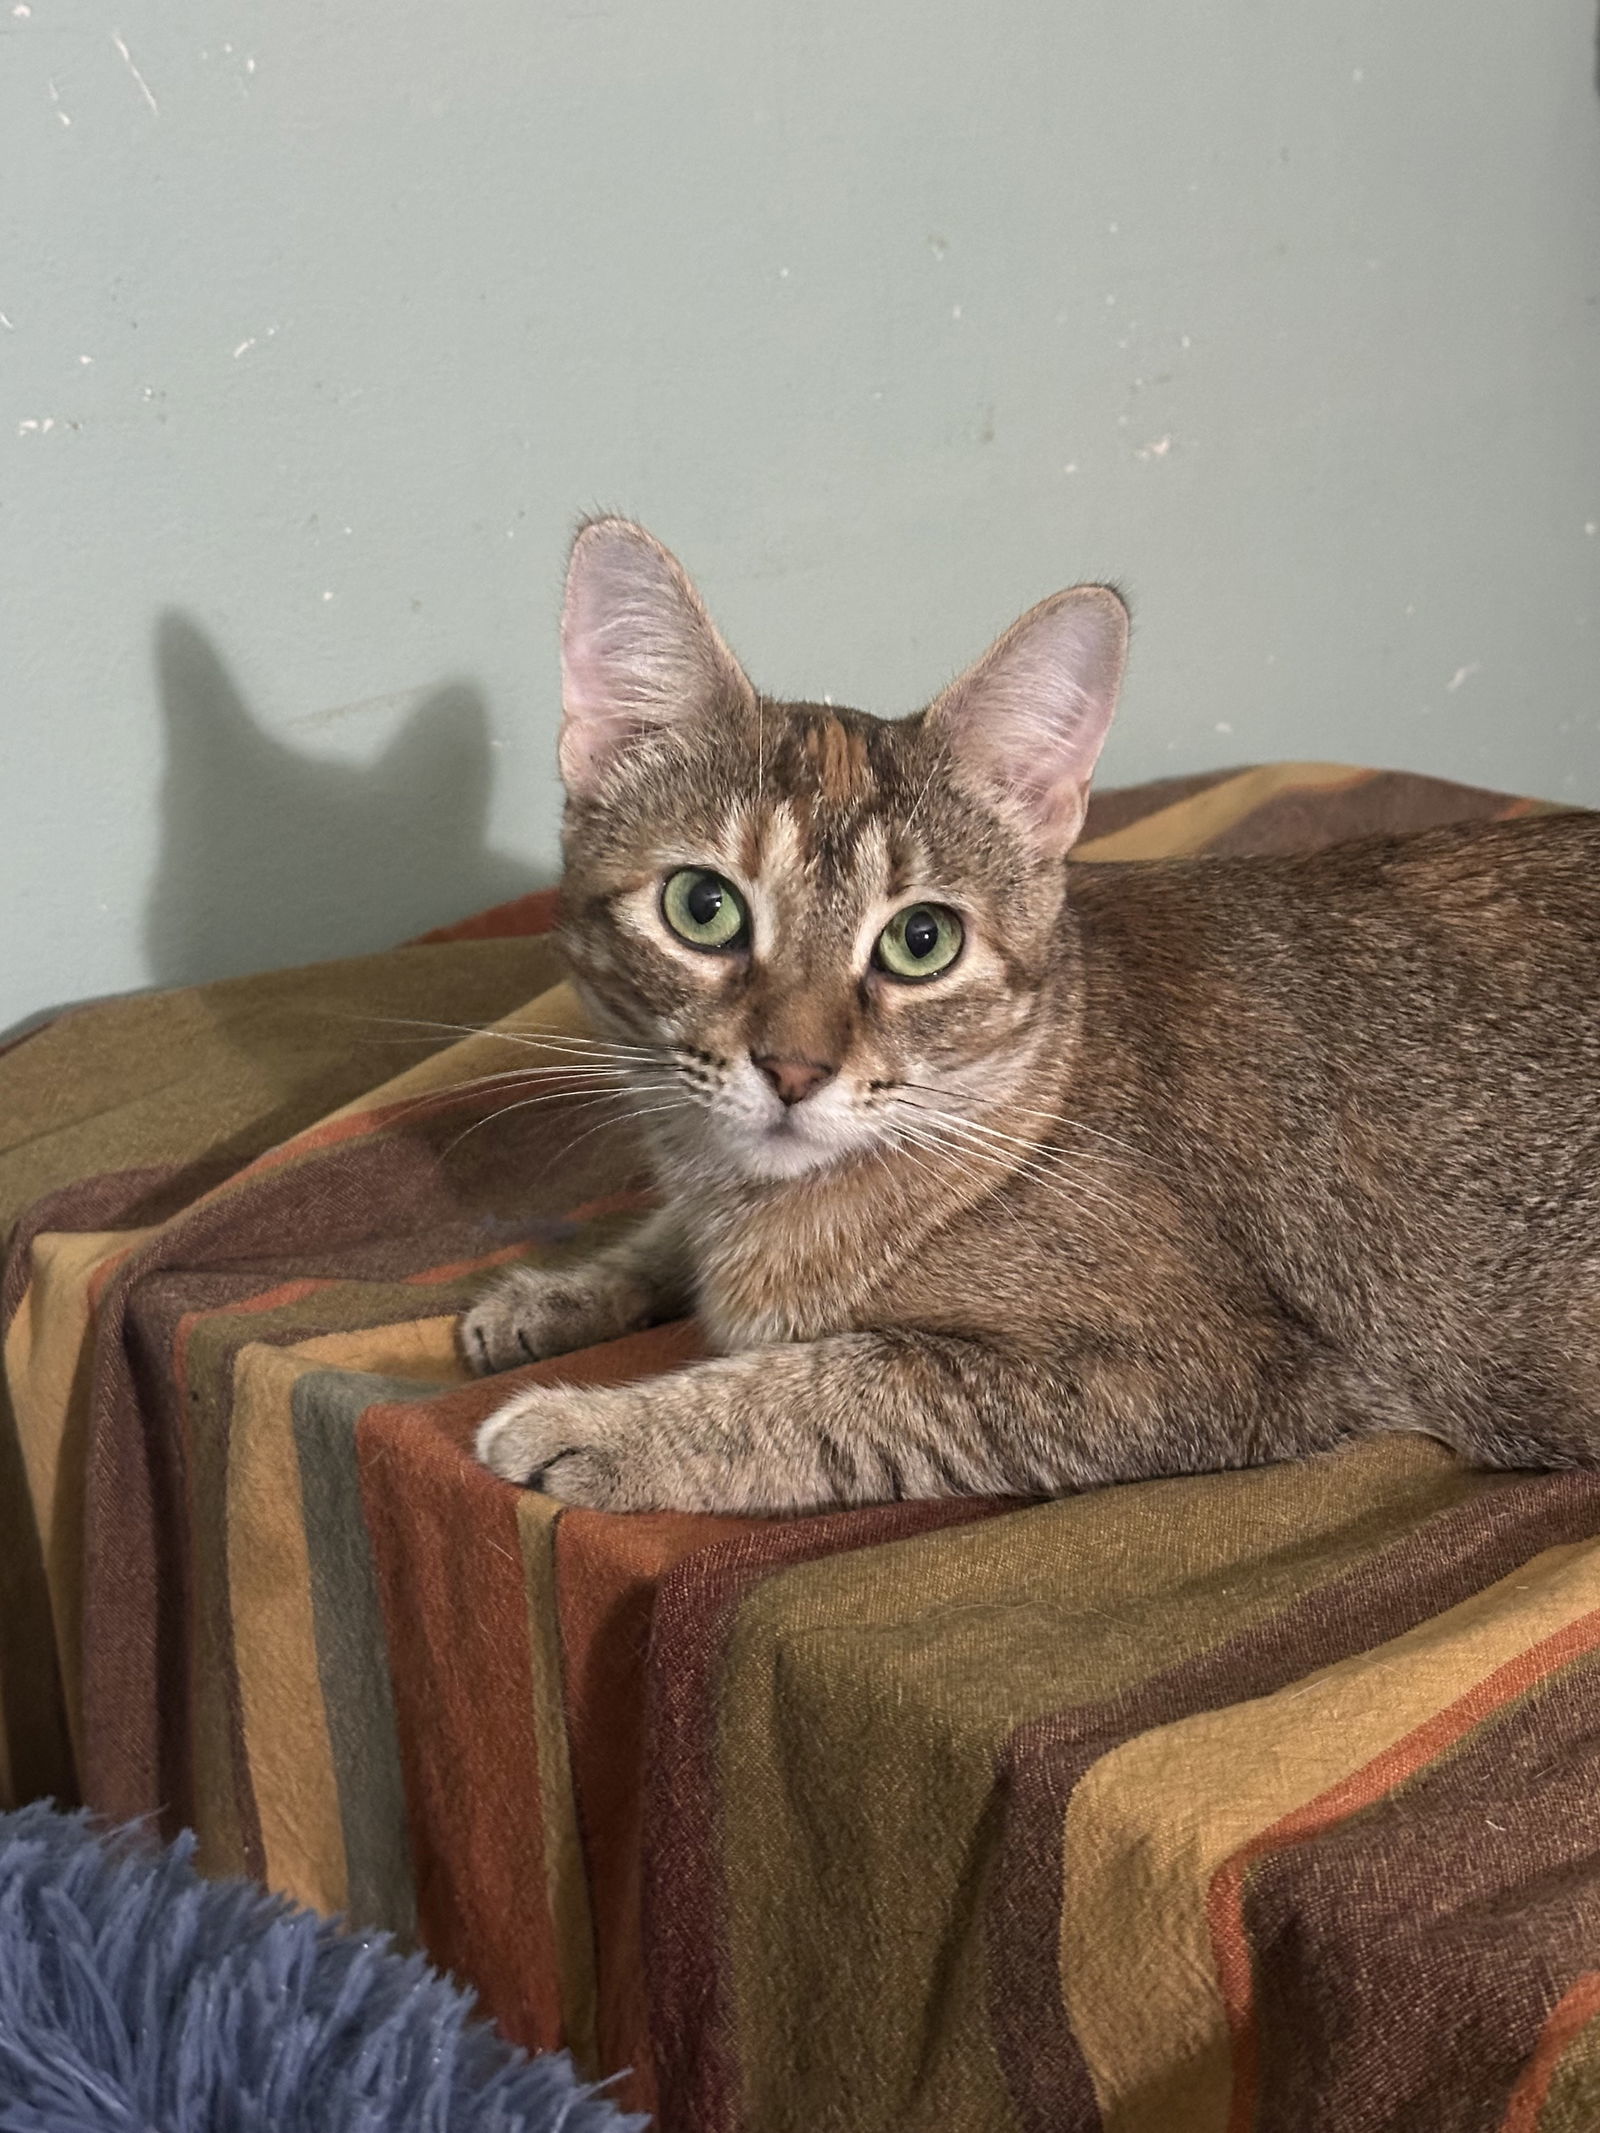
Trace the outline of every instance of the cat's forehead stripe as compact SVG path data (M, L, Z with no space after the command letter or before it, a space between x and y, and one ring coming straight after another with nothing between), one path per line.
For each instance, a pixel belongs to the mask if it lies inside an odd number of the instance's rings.
M827 717L809 724L804 739L805 753L815 769L819 797L827 806L844 807L867 799L872 783L866 739L861 731L847 729L837 718Z

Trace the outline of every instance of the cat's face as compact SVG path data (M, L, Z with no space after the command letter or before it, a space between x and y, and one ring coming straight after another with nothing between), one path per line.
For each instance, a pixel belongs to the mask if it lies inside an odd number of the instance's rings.
M757 698L670 558L626 521L600 521L579 536L564 623L563 767L568 785L564 935L574 974L599 1026L622 1047L621 1068L640 1120L679 1154L758 1181L794 1178L835 1165L959 1144L981 1149L982 1118L1012 1095L1056 1026L1063 859L1081 818L1093 753L1086 754L1088 682L1119 673L1126 617L1112 594L1069 594L1068 626L1039 610L926 712L896 723L825 707ZM1036 632L1077 651L1069 694L1078 746L1064 751L1045 720L1051 668Z

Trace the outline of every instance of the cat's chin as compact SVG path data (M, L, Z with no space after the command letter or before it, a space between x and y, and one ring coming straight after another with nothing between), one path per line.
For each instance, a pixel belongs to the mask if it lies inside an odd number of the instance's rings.
M853 1139L825 1138L800 1130L788 1117L768 1129L728 1138L722 1152L749 1179L764 1183L786 1182L812 1176L838 1167L869 1151L868 1146Z

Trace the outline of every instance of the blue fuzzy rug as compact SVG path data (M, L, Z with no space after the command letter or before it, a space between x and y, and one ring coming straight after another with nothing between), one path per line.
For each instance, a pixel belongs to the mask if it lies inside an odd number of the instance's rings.
M491 2133L623 2133L646 2126L578 2083L565 2054L529 2059L471 2016L471 1998L416 1957L399 1957L380 1935L350 1935L243 1882L204 1882L191 1866L192 1838L162 1850L135 1831L98 1832L87 1818L38 1806L0 1817L0 2133Z

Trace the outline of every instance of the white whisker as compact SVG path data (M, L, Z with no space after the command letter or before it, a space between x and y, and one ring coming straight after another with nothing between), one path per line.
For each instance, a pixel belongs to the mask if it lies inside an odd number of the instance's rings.
M610 1057L633 1056L659 1060L669 1047L631 1044L581 1033L522 1031L423 1018L359 1016L347 1019L434 1034L451 1035L463 1038L484 1038L527 1047ZM368 1041L417 1042L421 1037Z
M516 1103L501 1106L467 1127L451 1141L443 1152L449 1154L467 1138L512 1113L564 1098L569 1092L557 1090L521 1100ZM661 1084L640 1089L619 1089L599 1092L583 1098L571 1106L574 1113L589 1109L599 1104L617 1102L638 1094L664 1093L674 1085Z
M1083 1133L1107 1143L1138 1159L1144 1160L1145 1152L1130 1142L1057 1110L1019 1109L1006 1104L1006 1111L1015 1116L1036 1119ZM901 1087L938 1096L947 1096L952 1092L930 1085L906 1082ZM946 1114L966 1118L966 1112Z
M1126 1203L1096 1190L1061 1152L983 1127L959 1115L921 1104L905 1104L905 1108L916 1112L925 1129L945 1140L947 1146L960 1146L970 1155L987 1157L1006 1180L1027 1180L1069 1203L1081 1207L1095 1204L1115 1213L1127 1213Z
M589 1138L599 1131L620 1128L634 1123L641 1118L676 1110L695 1108L692 1098L682 1097L676 1102L652 1106L626 1114L619 1118L605 1118L589 1128L570 1143L557 1150L535 1174L536 1178L543 1176L555 1161L570 1155Z

